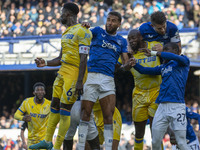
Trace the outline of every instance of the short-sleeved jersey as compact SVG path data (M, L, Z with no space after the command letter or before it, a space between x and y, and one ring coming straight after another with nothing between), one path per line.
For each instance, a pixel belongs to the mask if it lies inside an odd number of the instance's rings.
M30 97L30 98L25 99L21 105L18 109L21 113L30 115L32 120L29 122L28 123L28 139L31 140L43 140L45 136L48 119L48 118L50 111L50 106L51 102L45 98L44 102L42 104L38 104L34 101L34 97Z
M176 25L171 22L167 21L166 23L167 27L166 26L166 31L165 35L158 34L151 25L151 22L144 23L140 26L139 30L145 41L158 41L163 43L161 44L166 44L170 42L175 42L177 43L181 41L180 38L178 29Z
M161 76L159 75L152 76L152 75L141 74L137 71L135 69L131 68L131 72L134 77L135 84L135 88L136 87L143 90L148 90L157 87L159 87L162 81ZM149 57L145 56L143 52L139 52L139 50L134 56L136 59L137 63L145 67L155 67L161 64L160 62L160 58L156 56L153 56ZM151 50L153 46L155 46L157 44L161 44L161 43L154 41L152 42L147 42L148 44L148 49L150 49Z
M76 24L76 25L69 27L66 30L62 35L61 41L62 51L62 55L61 62L62 64L60 69L58 73L63 75L63 74L67 69L65 68L65 64L70 64L74 66L79 67L80 62L79 49L80 47L83 48L89 49L91 43L92 35L91 31L88 29L81 26L81 24Z
M93 35L92 41L89 54L88 68L88 72L92 72L101 73L109 76L114 77L114 74L115 66L117 62L120 55L120 54L129 52L127 50L127 43L126 39L119 35L118 34L114 35L110 35L103 29L99 27L96 27L91 30Z

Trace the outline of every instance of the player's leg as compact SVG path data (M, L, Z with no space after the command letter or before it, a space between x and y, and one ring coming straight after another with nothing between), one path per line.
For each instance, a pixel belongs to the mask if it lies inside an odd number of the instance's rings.
M164 136L164 135L166 132L169 125L169 122L167 117L165 113L166 113L167 107L165 104L164 107L162 103L160 104L159 104L158 108L155 114L152 125L152 149L155 150L161 150L162 148L162 140Z
M174 132L176 139L178 147L182 150L188 150L189 148L186 141L186 129L185 131L181 130L178 130L174 131Z
M87 141L89 144L92 150L100 150L100 146L98 133L94 120L94 116L93 111L91 114L89 123L88 128Z
M85 145L86 139L88 133L88 129L90 117L92 110L92 108L94 104L94 102L86 100L82 100L81 111L81 119L80 121L79 128L78 132L79 138L78 146L80 150L84 150L85 149Z
M72 150L73 144L73 138L76 132L77 128L78 124L79 126L80 117L81 101L76 101L72 107L71 112L71 117L70 126L65 136L65 138L63 144L63 150Z
M98 110L94 110L94 109L93 107L94 117L94 118L98 132L99 136L99 141L101 146L102 145L104 141L104 128L103 115L101 109L101 108ZM93 105L98 105L96 103ZM100 103L99 106L100 108Z
M103 115L104 121L104 134L105 144L105 148L106 150L110 150L112 148L113 136L113 116L115 108L115 104L116 100L114 99L116 99L115 94L110 94L112 95L108 95L104 97L99 100L100 102L101 107Z
M145 130L146 123L148 118L149 118L148 109L149 106L148 101L150 99L149 96L148 92L147 92L143 90L137 89L139 88L134 88L132 98L132 118L134 122L135 128L135 140L134 149L137 150L142 150L143 148L143 141Z
M177 103L169 103L169 106L173 112L171 116L172 120L171 118L171 125L175 135L176 141L178 146L181 150L185 150L188 149L186 138L186 125L187 127L186 111L185 104Z
M98 85L98 80L100 80L96 77L96 73L88 73L88 75L86 83L84 85L84 92L81 98L82 103L81 106L81 116L78 133L79 137L78 145L77 145L79 150L84 150L85 146L86 139L88 132L88 128L90 117L92 110L93 106L97 99L99 94L98 91L99 86Z
M118 147L120 139L121 134L122 120L121 115L118 109L115 107L115 110L113 116L113 139L112 150L118 150Z
M67 75L63 75L63 78L64 82L62 95L60 101L60 119L58 133L54 146L54 149L60 149L61 146L64 140L64 138L70 125L70 113L72 106L79 96L75 95L75 88L77 80L77 76L78 76L76 68L71 68L73 72L72 71L72 75L70 71L70 75L66 74Z
M100 91L99 96L99 100L101 107L103 115L104 125L104 130L105 148L107 150L108 148L108 150L112 149L113 135L113 116L115 108L116 99L115 94L115 87L114 78L111 77L100 73L99 76L99 80L101 81L99 85L100 85L99 90Z

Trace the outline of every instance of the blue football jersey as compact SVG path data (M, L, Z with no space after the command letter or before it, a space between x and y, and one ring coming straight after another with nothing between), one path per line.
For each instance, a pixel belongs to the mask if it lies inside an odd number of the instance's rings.
M127 50L127 40L121 36L117 34L115 35L110 35L103 29L99 27L94 27L96 28L91 29L93 36L89 54L89 59L87 64L88 68L88 72L92 72L101 73L110 76L114 77L114 74L115 66L117 62L120 55L120 54L129 52Z
M165 35L158 34L151 25L151 22L144 23L140 26L139 30L141 34L142 35L144 40L147 41L151 42L152 41L157 41L162 43L163 45L168 43L171 42L175 42L177 43L181 41L180 38L178 29L176 25L171 22L167 21L166 24L167 24L166 31Z
M185 88L189 71L189 66L190 62L188 58L186 56L182 55L177 55L172 53L166 52L161 52L161 58L165 59L170 60L169 62L153 68L149 67L144 67L140 65L137 62L136 65L134 67L138 72L142 74L161 75L162 77L162 82L160 86L160 91L158 96L156 100L156 103L172 102L179 103L185 103L184 97L185 93Z
M190 120L193 119L198 120L199 126L200 124L200 115L196 113L192 112L192 110L190 108L186 107L186 112L187 124L186 139L189 140L189 143L194 142L192 141L196 140L196 135L191 124L190 125Z

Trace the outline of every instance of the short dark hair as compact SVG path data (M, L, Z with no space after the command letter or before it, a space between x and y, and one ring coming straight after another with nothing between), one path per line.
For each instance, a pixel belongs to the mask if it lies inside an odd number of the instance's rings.
M153 24L157 24L161 25L165 23L167 19L166 18L165 14L163 12L159 11L152 13L151 16L151 23Z
M111 11L111 13L110 11L108 15L113 15L118 17L119 22L121 22L122 18L120 13L115 11Z
M46 88L46 87L44 83L40 82L36 82L33 86L33 90L35 90L35 88L39 86L43 86L45 90Z
M78 5L72 2L68 2L64 4L63 9L66 9L71 11L71 13L74 13L72 14L77 15L79 13L79 9Z
M174 42L170 42L170 43L165 44L163 48L163 50L168 49L166 48L170 47L174 50L176 50L177 54L179 54L179 50L180 52L178 44Z

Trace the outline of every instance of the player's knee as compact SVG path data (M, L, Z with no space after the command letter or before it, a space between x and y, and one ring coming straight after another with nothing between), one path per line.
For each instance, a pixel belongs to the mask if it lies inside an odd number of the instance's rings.
M83 108L81 111L81 119L85 121L89 121L90 119L91 111Z
M51 107L56 109L57 110L61 109L60 108L60 99L58 98L53 97L52 99L51 106Z
M103 116L104 120L104 123L107 124L111 124L113 120L113 118L112 114L107 114L109 115L105 115Z

